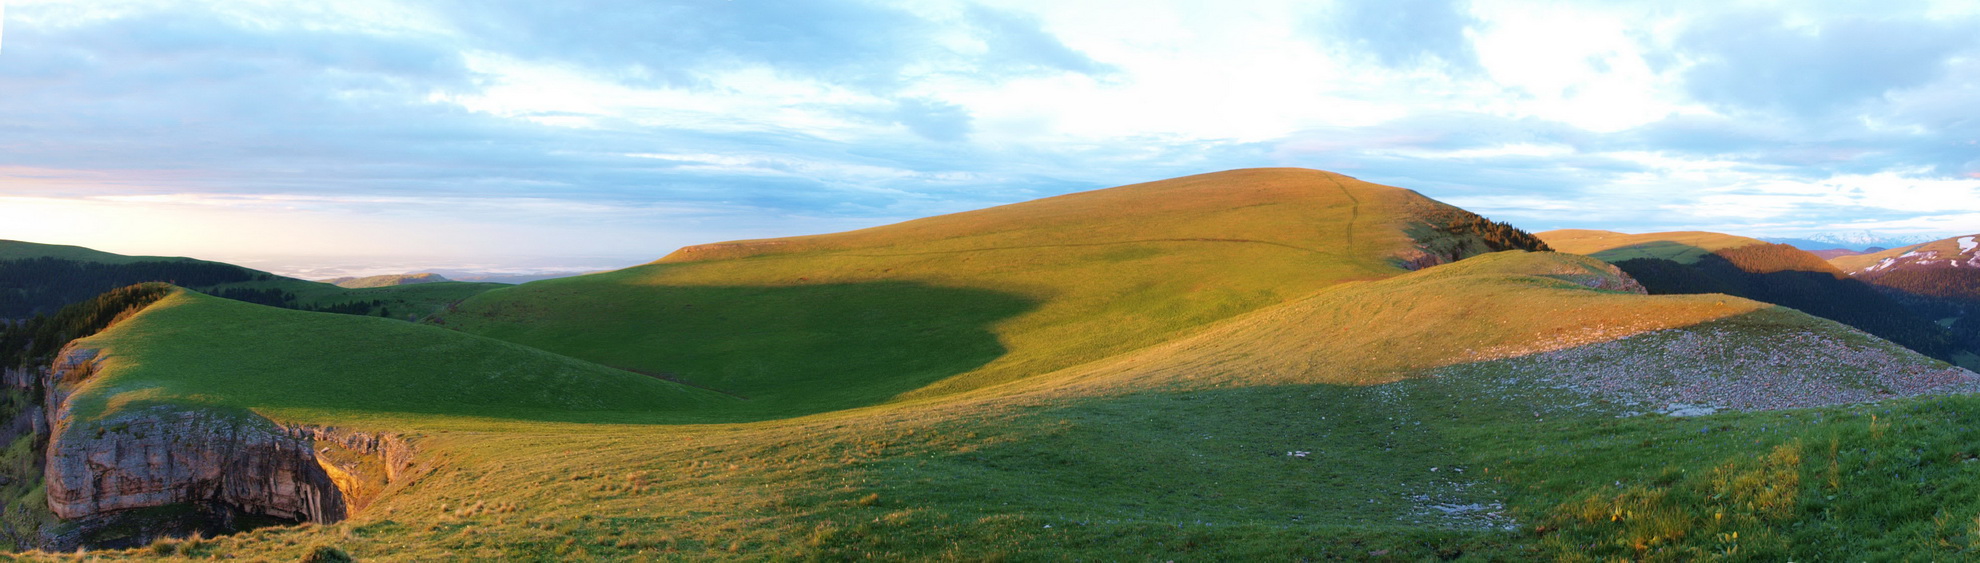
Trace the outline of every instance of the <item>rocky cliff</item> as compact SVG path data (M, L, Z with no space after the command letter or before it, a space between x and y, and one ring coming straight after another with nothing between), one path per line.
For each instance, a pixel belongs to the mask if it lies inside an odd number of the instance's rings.
M365 507L387 484L410 478L414 463L411 447L400 436L313 426L282 425L248 411L166 403L122 407L112 414L87 420L73 420L68 398L100 369L101 361L96 350L72 346L60 352L43 386L50 435L45 474L49 509L64 519L85 518L129 509L190 503L217 503L239 511L298 521L336 522Z

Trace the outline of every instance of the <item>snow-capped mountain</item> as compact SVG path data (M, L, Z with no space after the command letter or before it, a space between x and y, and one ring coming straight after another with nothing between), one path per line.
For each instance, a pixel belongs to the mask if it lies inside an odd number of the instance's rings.
M1788 244L1806 250L1846 249L1860 251L1875 247L1894 248L1934 241L1941 237L1930 235L1895 235L1863 230L1812 234L1801 237L1760 237L1767 242Z
M1875 273L1908 266L1960 268L1958 267L1980 268L1980 253L1975 253L1976 249L1980 249L1980 236L1966 236L1940 241L1910 249L1901 249L1904 253L1893 255L1899 249L1876 254L1878 261L1863 269L1860 273Z

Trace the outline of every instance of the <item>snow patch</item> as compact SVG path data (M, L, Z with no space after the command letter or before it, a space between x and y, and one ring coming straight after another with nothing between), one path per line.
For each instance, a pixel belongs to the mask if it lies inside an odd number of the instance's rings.
M1980 242L1976 242L1976 236L1969 236L1956 239L1962 254L1971 252L1975 247L1980 247Z

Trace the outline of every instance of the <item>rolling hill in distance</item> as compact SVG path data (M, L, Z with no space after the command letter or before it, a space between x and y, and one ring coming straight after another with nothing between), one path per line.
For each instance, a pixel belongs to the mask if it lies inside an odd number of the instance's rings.
M414 273L412 274L397 274L354 277L345 277L326 279L318 281L346 288L355 289L410 285L454 281L435 273Z
M447 282L414 287L374 279L369 285L345 286L295 279L224 263L180 257L126 256L71 246L0 240L0 319L27 319L117 287L146 282L174 283L225 297L281 307L414 318L434 312L441 306L503 284Z
M1716 293L1740 296L1794 308L1849 325L1924 353L1970 367L1980 367L1980 359L1973 344L1901 305L1897 300L1852 277L1818 256L1789 245L1718 233L1692 232L1634 234L1584 230L1540 232L1539 236L1560 251L1587 255L1616 264L1655 294L1693 294Z
M270 277L183 288L153 283L75 302L48 316L68 345L9 370L4 416L13 432L4 458L5 536L22 548L100 547L92 556L296 559L325 552L389 560L753 559L1594 560L1816 559L1842 552L1869 558L1955 559L1980 547L1974 444L1980 443L1980 376L1956 365L1966 348L1935 348L1952 334L1823 259L1787 246L1715 233L1526 232L1405 190L1311 169L1245 169L1122 186L836 234L691 246L632 269L508 286L443 282L360 290ZM268 306L217 297L227 287L277 288L323 302L373 292L433 291L419 322ZM77 249L20 258L114 264Z
M1922 317L1932 319L1945 326L1970 346L1980 347L1980 318L1973 313L1980 312L1980 269L1980 235L1966 235L1868 254L1835 258L1830 261L1857 279L1875 286Z

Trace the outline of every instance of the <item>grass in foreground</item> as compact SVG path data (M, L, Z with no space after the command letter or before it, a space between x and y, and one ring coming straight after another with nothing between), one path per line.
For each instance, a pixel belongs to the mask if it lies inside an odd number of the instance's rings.
M922 412L857 420L697 429L546 427L526 432L433 434L430 443L453 467L402 490L368 513L338 525L270 529L200 542L191 556L293 557L319 545L333 545L361 558L558 560L574 558L1184 559L1319 559L1617 560L1954 559L1974 554L1980 487L1973 465L1977 401L1966 397L1900 401L1871 406L1686 418L1656 416L1616 419L1600 412L1534 418L1530 396L1508 401L1489 394L1490 379L1429 379L1366 387L1323 385L1255 388L1219 393L1145 393L1094 401L978 404L944 414ZM1451 517L1430 505L1498 504L1514 526Z
M430 418L418 425L422 452L442 469L390 492L366 512L338 525L280 528L102 555L295 558L328 545L362 558L556 560L579 558L1196 559L1526 560L1539 558L1766 559L1834 556L1949 558L1966 552L1980 473L1968 470L1975 398L1943 398L1844 408L1690 418L1614 418L1617 410L1482 368L1434 378L1396 379L1426 367L1474 362L1465 344L1491 348L1493 334L1518 344L1593 320L1639 331L1687 310L1756 332L1835 327L1797 313L1755 317L1720 311L1767 311L1732 298L1639 296L1586 289L1572 281L1594 273L1586 258L1509 252L1385 281L1344 285L1290 305L1237 318L1191 338L998 390L786 420L722 425L587 424ZM1455 286L1495 297L1469 309L1434 299ZM1414 335L1422 347L1368 347ZM168 320L163 308L121 328ZM1427 314L1464 316L1470 323L1436 322ZM1537 346L1573 346L1572 334ZM1392 366L1370 376L1358 366Z

